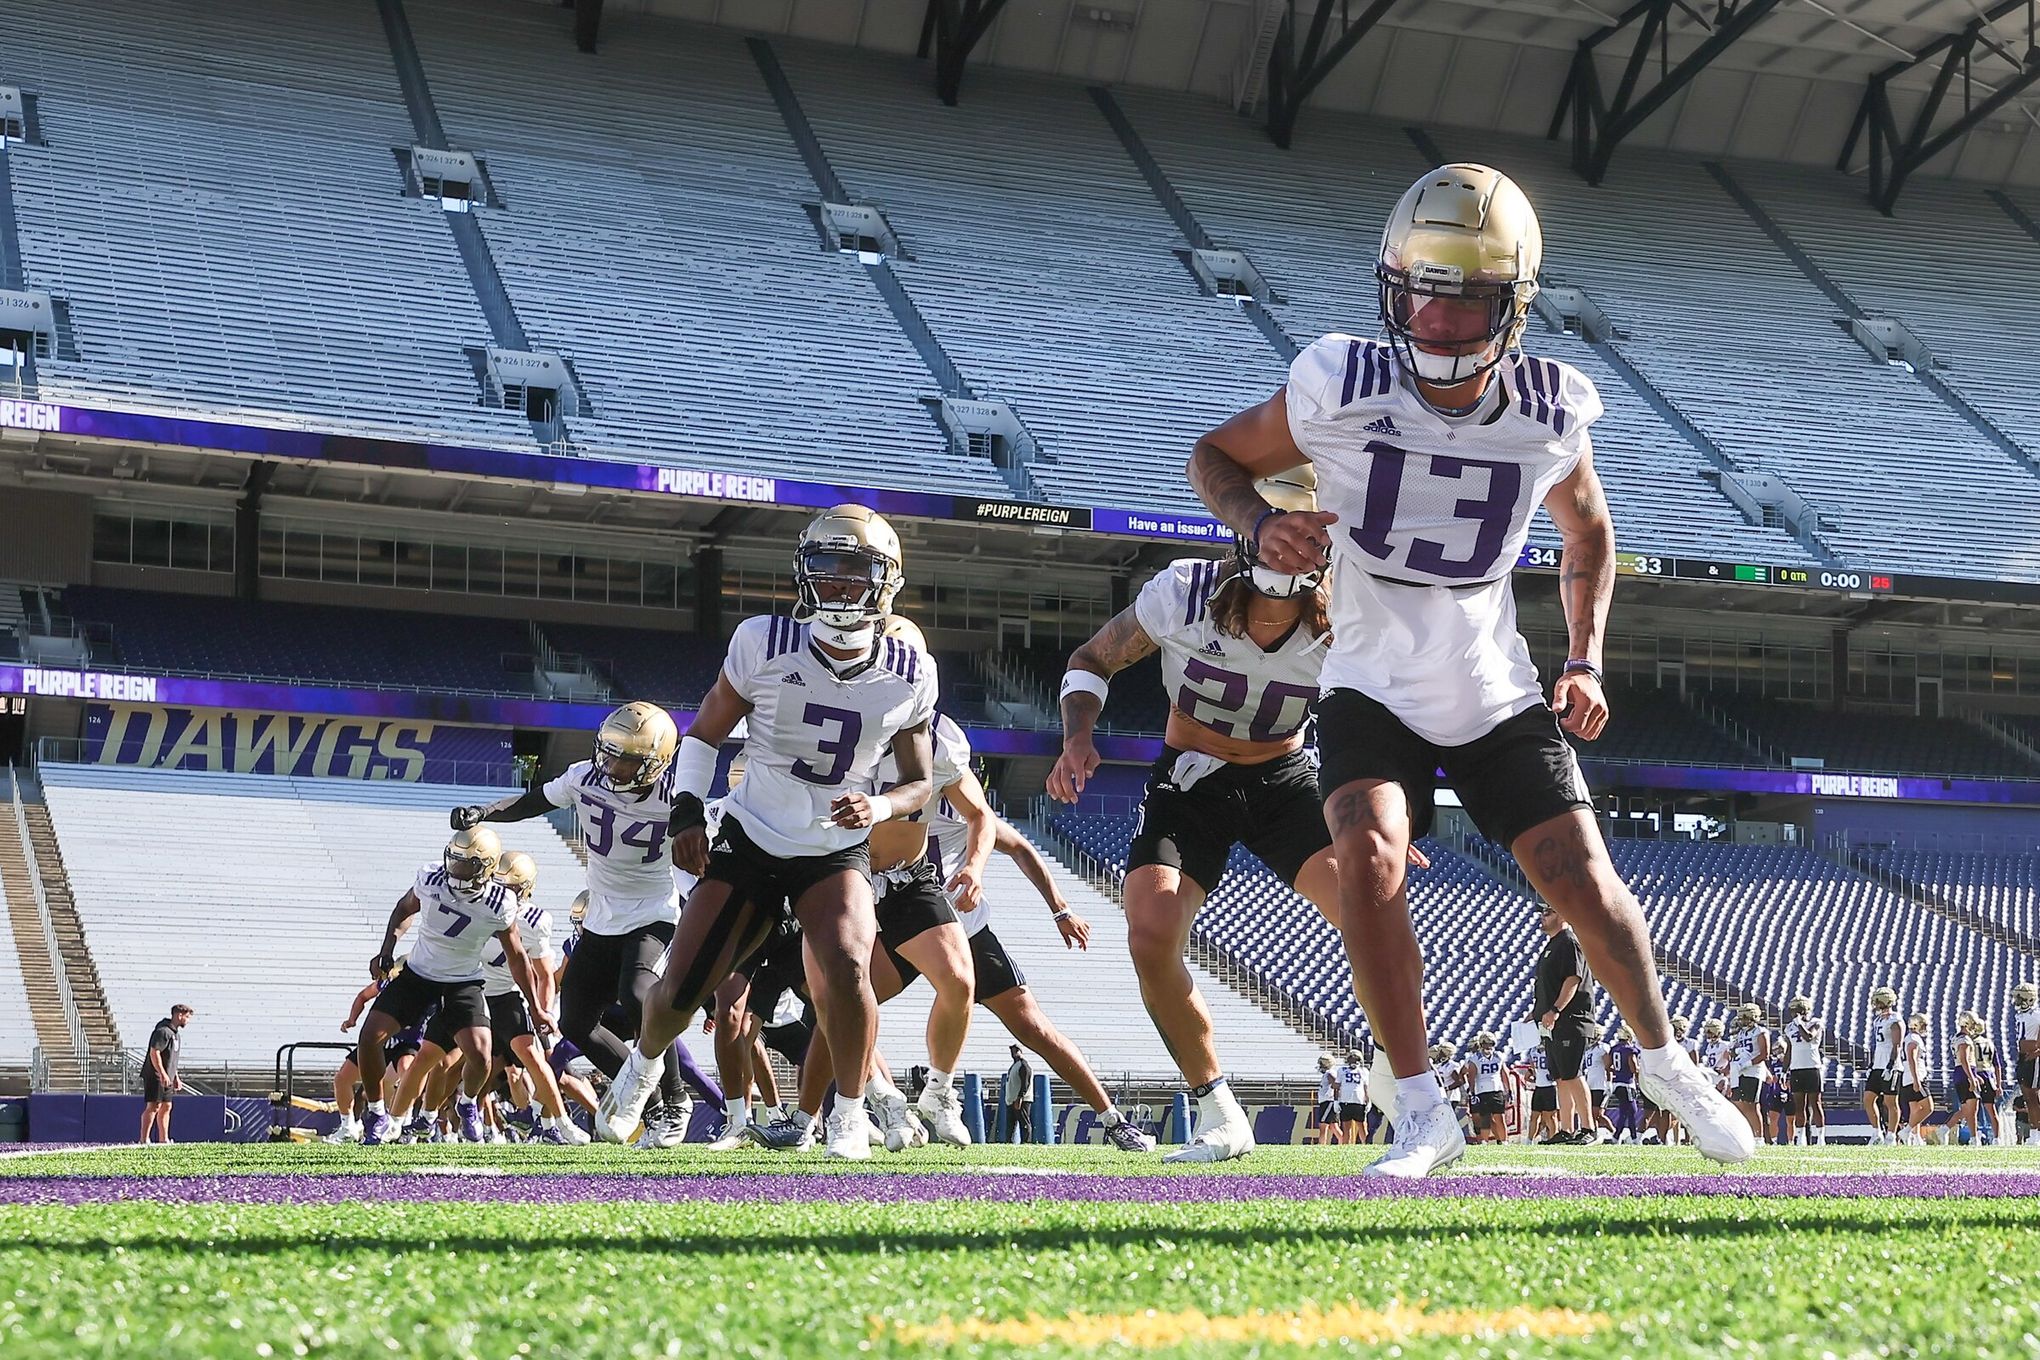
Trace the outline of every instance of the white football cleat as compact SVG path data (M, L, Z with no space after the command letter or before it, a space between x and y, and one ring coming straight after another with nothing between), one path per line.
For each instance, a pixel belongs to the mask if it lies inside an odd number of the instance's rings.
M912 1148L926 1146L927 1134L915 1118L903 1095L890 1094L876 1098L876 1127L882 1134L883 1145L890 1152L896 1153Z
M1164 1163L1215 1163L1241 1158L1253 1151L1256 1145L1250 1125L1244 1121L1226 1120L1198 1131L1190 1143L1164 1157Z
M846 1160L868 1160L872 1154L869 1124L861 1101L851 1102L839 1100L827 1115L824 1158Z
M585 1146L591 1143L590 1135L569 1117L563 1116L554 1121L552 1126L568 1146Z
M595 1120L597 1134L603 1141L618 1144L628 1143L642 1121L643 1112L661 1077L666 1059L664 1053L647 1061L634 1046L600 1103Z
M1745 1118L1682 1051L1673 1051L1668 1070L1664 1074L1638 1073L1643 1094L1660 1108L1671 1113L1688 1132L1695 1147L1708 1159L1725 1164L1747 1161L1754 1155L1755 1139Z
M1383 1155L1362 1170L1364 1177L1417 1180L1452 1165L1462 1158L1466 1150L1465 1139L1449 1106L1439 1102L1394 1124L1395 1141Z
M927 1126L928 1132L934 1139L959 1147L969 1147L973 1141L963 1121L961 1101L953 1087L939 1087L930 1083L923 1091L915 1107Z
M684 1142L690 1125L694 1102L691 1096L685 1096L677 1107L669 1104L657 1108L646 1121L642 1135L633 1146L639 1150L662 1150L679 1146Z

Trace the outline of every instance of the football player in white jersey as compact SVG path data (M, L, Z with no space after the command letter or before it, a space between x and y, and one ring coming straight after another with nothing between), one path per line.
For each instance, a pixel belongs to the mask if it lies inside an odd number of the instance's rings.
M1733 1015L1730 1039L1730 1089L1735 1103L1750 1125L1754 1138L1763 1128L1760 1101L1764 1079L1772 1054L1771 1032L1763 1023L1763 1010L1757 1003L1743 1003Z
M567 1117L563 1096L520 993L509 973L505 952L493 947L484 961L484 993L488 1006L496 1066L504 1067L513 1060L522 1067L531 1084L534 1110L537 1115L535 1141L572 1145L587 1144L588 1136ZM547 1012L552 1011L554 966L557 961L554 917L536 903L537 865L530 855L520 852L506 853L495 876L518 897L517 932L528 958L534 961L534 995Z
M1431 826L1438 767L1485 836L1509 848L1537 891L1575 930L1592 969L1640 1037L1643 1091L1687 1125L1701 1151L1717 1161L1743 1161L1755 1151L1749 1127L1673 1043L1642 911L1611 865L1567 733L1593 741L1608 718L1599 672L1615 576L1614 535L1586 432L1603 407L1590 381L1567 365L1526 357L1517 349L1536 290L1543 243L1533 208L1513 181L1486 166L1448 165L1427 173L1402 196L1386 223L1376 270L1386 344L1333 333L1299 354L1283 390L1199 440L1188 471L1203 500L1274 572L1309 573L1333 564L1332 633L1318 707L1324 804L1340 875L1341 920L1358 997L1398 1079L1399 1140L1367 1174L1418 1177L1458 1160L1465 1144L1428 1075L1422 954L1407 911L1405 849ZM1569 627L1569 657L1547 700L1516 624L1511 575L1541 502L1564 540L1559 589ZM1287 511L1258 492L1256 481L1309 462L1317 472L1319 511Z
M676 759L671 829L674 864L700 877L683 910L662 975L648 998L637 1046L602 1103L597 1132L618 1140L633 1126L666 1061L666 1046L791 910L801 925L811 993L835 1063L839 1092L827 1118L827 1154L840 1158L868 1159L871 1147L862 1096L877 1032L869 964L876 931L870 875L869 828L920 811L932 793L930 735L937 685L934 660L918 648L878 631L903 583L899 537L879 514L848 503L818 513L803 530L795 551L796 609L792 618L764 616L744 620L733 634L721 674L705 698ZM747 719L745 779L725 798L712 846L707 834L705 805L719 744ZM866 792L886 750L898 759L900 783L885 795Z
M2021 982L2012 992L2012 1052L2014 1060L2014 1080L2021 1087L2030 1128L2025 1142L2030 1146L2040 1146L2040 989L2034 982Z
M1783 1035L1787 1048L1791 1115L1798 1127L1797 1142L1825 1145L1824 1072L1825 1064L1821 1052L1825 1024L1813 1014L1813 999L1803 995L1792 998L1788 1004L1788 1020Z
M620 706L598 727L591 759L575 763L544 785L486 806L453 809L453 826L520 821L566 807L575 813L587 859L589 901L582 931L562 979L560 1018L564 1036L611 1079L620 1071L678 917L680 890L667 854L678 730L671 716L657 705L641 701ZM684 1138L691 1099L684 1091L678 1064L668 1063L645 1114L645 1147L672 1147ZM612 1005L620 1007L627 1022L620 1033L603 1022Z
M484 956L492 940L502 947L511 979L541 1025L550 1026L551 1018L534 999L533 970L514 925L516 895L493 877L503 852L494 830L481 826L454 834L437 863L424 866L391 913L381 947L370 965L373 976L390 975L396 938L415 916L418 934L405 966L376 999L363 1026L357 1051L365 1089L372 1094L364 1124L364 1145L381 1144L394 1135L397 1125L382 1101L383 1045L396 1033L420 1022L436 1003L467 1063L458 1110L462 1136L469 1142L481 1141L480 1115L475 1100L487 1083L491 1062L489 1018L483 990ZM405 1087L428 1065L420 1061L406 1078ZM398 1120L410 1112L398 1109Z
M1902 1049L1904 1026L1897 1013L1898 1001L1896 992L1888 986L1873 987L1870 997L1872 1013L1871 1066L1866 1075L1862 1100L1873 1130L1870 1145L1875 1146L1897 1143L1901 1120L1896 1101L1896 1068Z
M1903 1122L1899 1140L1910 1145L1922 1145L1925 1141L1925 1127L1935 1108L1928 1083L1932 1062L1929 1034L1929 1018L1923 1013L1915 1013L1908 1022L1901 1041L1897 1095Z
M1470 1054L1462 1066L1462 1083L1471 1093L1470 1115L1474 1125L1475 1141L1507 1142L1506 1119L1508 1096L1504 1072L1505 1064L1494 1033L1483 1031L1474 1036Z
M1197 1101L1196 1136L1169 1161L1212 1162L1243 1156L1254 1147L1251 1122L1224 1079L1207 1008L1183 959L1193 919L1222 876L1233 844L1242 843L1330 918L1336 910L1337 874L1319 805L1315 761L1303 744L1329 634L1322 562L1299 572L1279 572L1262 562L1241 539L1229 560L1185 559L1171 563L1143 586L1135 601L1072 653L1059 695L1065 745L1046 782L1050 797L1075 804L1101 761L1092 737L1114 674L1159 649L1170 706L1162 754L1150 772L1122 886L1129 945L1146 1009ZM1306 467L1267 479L1256 493L1295 511L1314 507L1315 478Z

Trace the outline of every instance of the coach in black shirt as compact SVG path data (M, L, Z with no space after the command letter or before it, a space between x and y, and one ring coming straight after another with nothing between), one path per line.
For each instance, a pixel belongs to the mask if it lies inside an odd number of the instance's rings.
M173 1093L184 1089L177 1072L181 1049L181 1031L189 1022L194 1012L189 1005L174 1005L169 1016L158 1023L144 1052L141 1073L144 1101L140 1141L144 1144L150 1143L152 1129L160 1129L160 1142L169 1143Z
M1534 1020L1543 1034L1550 1073L1557 1089L1559 1129L1584 1142L1593 1136L1591 1109L1581 1067L1589 1028L1594 1018L1594 981L1585 956L1575 936L1548 904L1541 904L1539 926L1548 939L1537 964L1534 982Z

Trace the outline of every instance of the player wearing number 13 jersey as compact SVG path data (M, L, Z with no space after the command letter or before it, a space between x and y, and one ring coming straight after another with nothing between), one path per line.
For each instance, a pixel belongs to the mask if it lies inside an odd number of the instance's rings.
M1320 814L1315 763L1302 745L1329 637L1322 569L1283 574L1259 563L1242 541L1227 560L1187 559L1170 564L1145 585L1134 602L1073 653L1061 693L1065 747L1047 781L1051 796L1074 803L1100 762L1091 737L1113 674L1158 649L1170 705L1163 751L1149 775L1124 884L1129 946L1147 1009L1199 1104L1196 1138L1169 1160L1220 1161L1243 1155L1254 1147L1250 1121L1222 1078L1208 1010L1182 960L1191 922L1223 874L1233 844L1242 843L1329 915L1334 912L1337 888L1329 835ZM1262 483L1258 494L1290 510L1312 510L1315 479L1308 466L1282 472Z
M820 1025L835 1064L839 1095L828 1117L828 1155L860 1159L870 1156L862 1096L878 1027L869 963L876 936L868 841L873 825L920 812L932 793L930 736L937 686L934 661L914 642L880 633L904 580L899 537L881 515L848 503L817 513L799 536L793 565L798 601L792 618L756 616L737 626L718 680L705 698L676 759L671 830L675 864L701 877L689 896L631 1060L603 1102L597 1132L614 1140L632 1122L664 1060L665 1045L791 913L799 921ZM745 777L725 799L711 842L703 803L722 743L742 720L747 724ZM883 793L867 792L887 751L897 759L899 783Z
M1602 408L1590 382L1564 365L1523 355L1518 348L1536 290L1543 243L1534 209L1511 179L1482 165L1446 165L1423 175L1398 201L1385 225L1376 270L1384 342L1327 335L1298 356L1283 390L1199 440L1189 472L1203 499L1276 571L1333 567L1332 634L1319 708L1325 812L1340 873L1341 920L1359 998L1397 1079L1382 1106L1396 1122L1396 1145L1368 1173L1419 1177L1459 1159L1465 1143L1428 1071L1420 948L1409 921L1403 853L1429 827L1439 767L1485 835L1509 847L1536 888L1577 934L1591 966L1640 1036L1643 1092L1686 1122L1706 1156L1736 1162L1753 1154L1751 1130L1673 1042L1641 912L1609 861L1565 732L1593 741L1608 717L1598 670L1614 579L1614 532L1592 461L1588 428ZM1571 635L1569 657L1547 703L1515 623L1510 575L1541 503L1563 537L1560 592ZM1286 512L1256 492L1255 480L1307 463L1318 472L1320 512Z

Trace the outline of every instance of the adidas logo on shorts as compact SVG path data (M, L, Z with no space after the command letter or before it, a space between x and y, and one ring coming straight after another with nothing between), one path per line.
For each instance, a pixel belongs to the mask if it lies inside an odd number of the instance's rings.
M1401 432L1389 416L1384 415L1376 420L1367 424L1362 427L1363 432L1401 437Z

